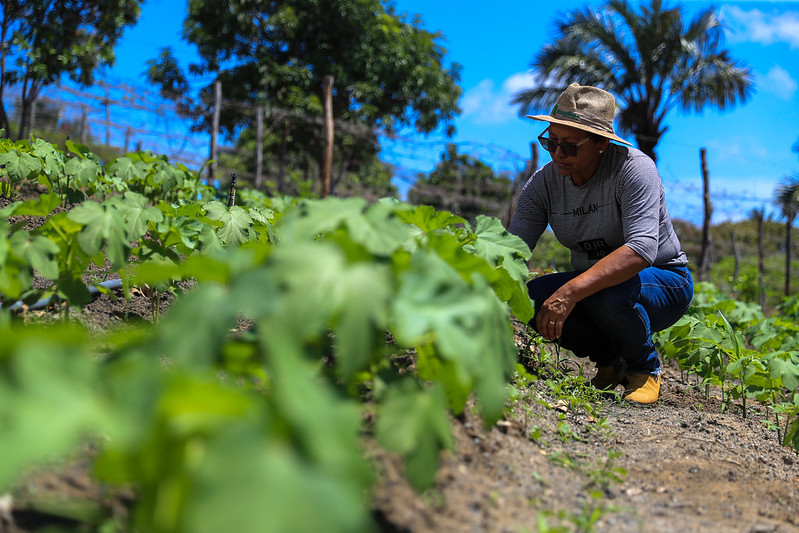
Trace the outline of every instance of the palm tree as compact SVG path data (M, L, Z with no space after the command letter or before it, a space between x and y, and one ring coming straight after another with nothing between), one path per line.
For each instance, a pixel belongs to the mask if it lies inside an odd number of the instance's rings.
M792 227L795 219L799 211L799 177L788 177L779 185L775 191L775 203L780 209L782 214L786 219L786 237L785 246L786 250L785 279L785 296L790 296L791 268Z
M753 80L750 68L729 57L728 52L720 48L724 35L722 23L712 7L701 10L685 27L680 7L665 9L660 0L654 0L638 14L626 0L609 0L598 9L589 7L572 12L556 25L558 38L538 53L531 64L534 74L534 86L515 95L511 103L520 105L520 115L551 108L564 88L573 82L600 87L614 94L620 107L619 132L634 136L640 149L655 160L655 147L667 128L663 122L669 111L678 106L684 111L700 111L709 103L722 109L746 101L752 92Z

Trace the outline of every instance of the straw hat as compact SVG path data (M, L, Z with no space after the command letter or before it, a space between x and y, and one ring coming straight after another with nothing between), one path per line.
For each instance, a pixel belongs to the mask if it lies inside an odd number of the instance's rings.
M613 124L615 112L615 99L611 93L592 86L581 86L574 82L561 94L550 115L527 115L528 118L569 126L605 137L628 145L632 144L617 136L614 131Z

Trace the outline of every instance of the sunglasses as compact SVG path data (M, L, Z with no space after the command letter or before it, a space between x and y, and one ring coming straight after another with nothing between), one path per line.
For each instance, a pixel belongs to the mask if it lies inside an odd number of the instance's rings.
M566 156L573 157L577 155L578 149L580 146L590 140L590 137L583 140L577 143L558 142L547 137L545 138L543 132L538 138L538 139L543 148L549 152L554 153L559 146Z

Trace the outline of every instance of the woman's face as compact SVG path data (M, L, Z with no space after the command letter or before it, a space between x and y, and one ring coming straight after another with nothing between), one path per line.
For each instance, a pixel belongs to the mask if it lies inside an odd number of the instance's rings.
M551 124L548 130L549 138L560 143L568 143L579 144L576 156L568 156L560 146L554 152L550 152L553 161L559 174L563 176L571 176L573 182L577 185L581 185L587 182L595 173L602 158L602 153L607 147L609 140L605 138L598 140L589 140L585 142L590 136L587 132L573 127L557 124Z

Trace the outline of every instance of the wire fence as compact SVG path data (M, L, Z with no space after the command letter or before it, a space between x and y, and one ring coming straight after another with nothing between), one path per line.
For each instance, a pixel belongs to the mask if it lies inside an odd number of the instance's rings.
M192 129L193 122L181 116L173 102L164 99L151 87L127 80L102 78L89 88L81 88L68 84L49 86L42 91L38 105L57 110L57 127L69 126L80 131L81 142L88 140L120 148L124 151L145 150L168 156L172 162L179 162L197 171L210 159L211 134ZM391 164L394 170L394 182L403 198L420 173L432 172L449 142L457 145L459 152L471 155L490 165L496 173L514 178L527 167L529 156L498 145L474 140L452 140L436 135L424 137L412 134L381 134L381 159ZM696 179L689 182L664 177L664 185L672 216L700 225L702 217L702 185L698 165ZM714 222L747 218L753 209L765 209L768 217L779 218L772 197L713 191ZM293 120L322 125L322 116L303 116L289 110L269 109L265 131L278 127L288 115ZM4 97L7 106L17 106L20 97L19 90L13 86L5 90ZM223 97L222 106L236 107L241 111L255 111L252 103L232 101ZM372 136L372 131L353 129L352 124L341 122L335 126L354 135ZM48 118L34 114L34 124Z

